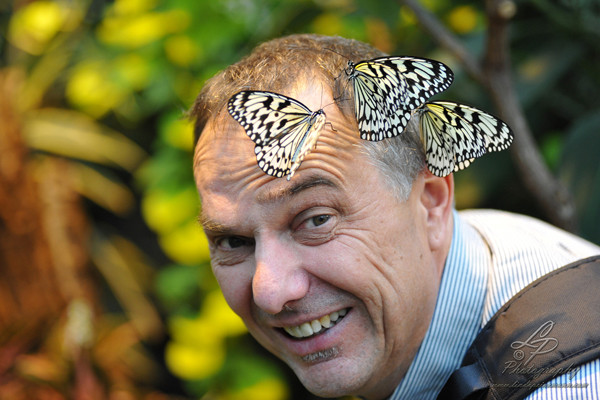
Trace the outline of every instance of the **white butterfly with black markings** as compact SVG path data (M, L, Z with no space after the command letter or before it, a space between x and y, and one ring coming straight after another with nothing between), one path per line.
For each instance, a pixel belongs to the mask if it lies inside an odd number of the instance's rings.
M420 133L423 144L429 170L436 176L444 177L451 173L468 167L473 160L489 152L501 151L509 147L513 140L513 133L506 123L487 113L473 107L457 103L444 101L427 102L414 112L420 115Z
M453 73L449 67L438 61L422 58L393 56L391 57L382 57L355 63L349 61L345 71L348 78L353 83L355 103L355 111L361 138L365 140L376 141L397 136L403 132L411 116L412 111L422 105L433 95L441 92L449 87L453 80Z
M314 112L299 101L283 95L266 91L241 91L228 100L228 110L234 119L239 122L255 145L255 152L258 165L268 175L279 177L286 175L289 181L306 156L315 146L321 130L326 121L326 116L323 109Z

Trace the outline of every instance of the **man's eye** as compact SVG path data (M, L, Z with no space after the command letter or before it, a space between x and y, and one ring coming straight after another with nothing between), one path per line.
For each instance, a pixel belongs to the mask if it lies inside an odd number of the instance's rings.
M236 236L231 236L229 237L225 237L218 240L217 242L217 246L223 249L228 250L239 248L245 246L253 245L253 240L248 238Z
M329 215L319 215L309 219L309 223L310 222L315 226L319 226L324 224L329 220L331 216Z

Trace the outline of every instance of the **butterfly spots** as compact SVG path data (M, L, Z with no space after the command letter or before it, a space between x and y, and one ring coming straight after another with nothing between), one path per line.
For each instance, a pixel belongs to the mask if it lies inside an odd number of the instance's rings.
M250 138L255 144L255 153L258 165L264 172L271 176L280 177L288 175L288 180L299 167L302 161L315 145L326 119L324 111L320 110L314 112L300 102L287 96L265 91L242 91L233 96L228 103L228 110L234 119L240 123Z
M513 140L513 134L509 127L501 120L476 108L453 102L438 101L425 104L416 111L420 116L420 133L426 156L427 167L434 175L442 177L454 172L468 167L474 158L478 158L489 152L499 151L508 148Z

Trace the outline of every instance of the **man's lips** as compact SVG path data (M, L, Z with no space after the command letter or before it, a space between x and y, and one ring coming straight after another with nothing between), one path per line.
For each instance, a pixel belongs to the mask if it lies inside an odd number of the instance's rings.
M305 339L324 332L333 326L346 315L348 308L345 308L323 316L317 319L294 326L286 326L282 328L287 334L296 339Z

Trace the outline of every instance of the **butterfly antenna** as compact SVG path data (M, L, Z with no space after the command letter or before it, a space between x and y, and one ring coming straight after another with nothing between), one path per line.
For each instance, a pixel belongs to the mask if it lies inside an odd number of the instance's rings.
M321 81L321 88L320 103L321 101L320 105L320 109L321 109L325 108L322 106L323 94L323 84Z
M325 47L324 48L324 49L332 52L344 58L348 59L349 58L344 55L332 49Z
M336 102L342 102L352 100L349 98L343 98L343 95L341 95L333 99L335 103Z
M325 109L331 105L338 103L340 101L346 101L351 99L344 99L340 100L339 97L335 97L331 103L328 103L326 104L320 109L323 110Z

